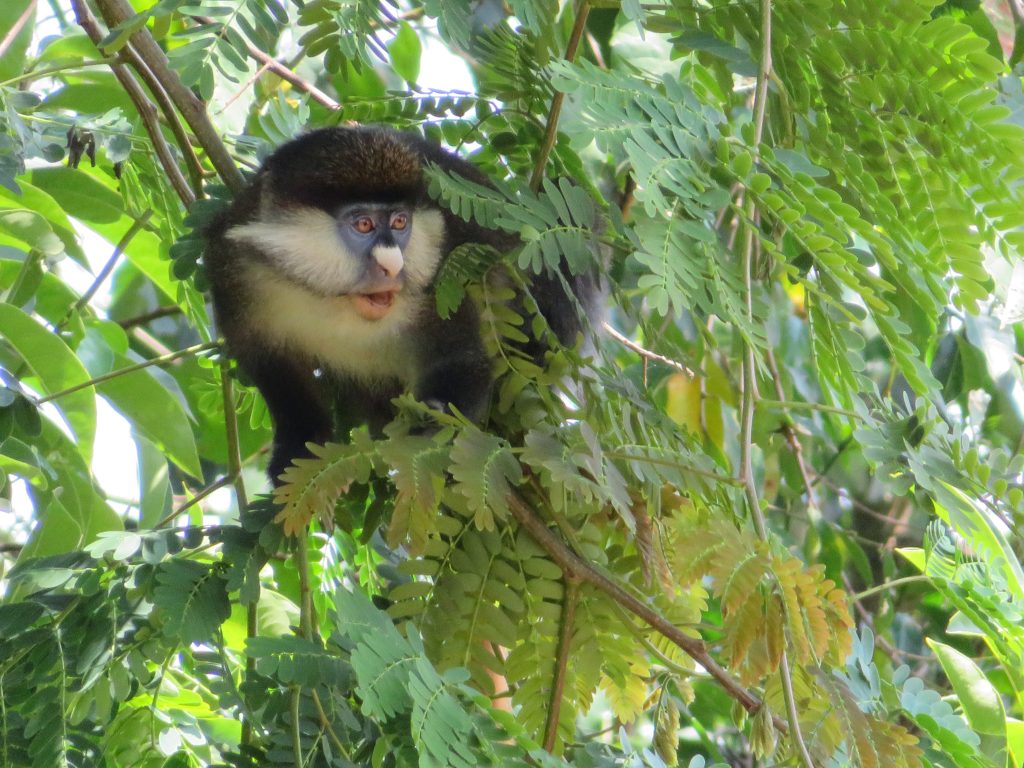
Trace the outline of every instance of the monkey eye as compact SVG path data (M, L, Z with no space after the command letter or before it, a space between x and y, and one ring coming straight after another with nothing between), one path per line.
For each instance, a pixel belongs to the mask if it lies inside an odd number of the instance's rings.
M357 217L352 224L356 231L362 234L367 234L371 232L375 229L375 224L372 217L364 215Z
M390 224L391 229L396 230L404 230L408 225L408 215L405 213L396 213L391 217Z

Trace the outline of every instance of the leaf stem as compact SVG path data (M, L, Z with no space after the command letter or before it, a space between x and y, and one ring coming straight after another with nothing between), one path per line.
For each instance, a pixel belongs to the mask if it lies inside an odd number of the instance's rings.
M695 372L683 364L649 350L634 342L619 332L609 322L604 322L602 325L603 330L620 343L638 354L644 358L663 363L678 370L692 378L696 376Z
M565 590L560 618L560 627L554 671L554 678L552 682L543 741L543 748L550 753L554 750L558 734L558 728L562 706L565 683L575 621L575 615L579 600L580 579L570 572L564 572Z
M46 77L66 71L74 71L92 67L105 66L118 62L115 56L69 64L57 65L42 69L29 71L4 81L0 81L0 87L5 87Z
M753 444L753 421L759 396L756 383L757 371L754 347L748 338L744 343L744 352L741 365L741 388L740 473L751 518L758 536L763 542L768 540L767 528L754 477L752 462ZM768 93L768 82L772 68L771 48L772 32L772 0L761 0L761 57L754 97L754 155L756 160L763 139ZM779 671L791 737L803 768L815 768L802 734L788 656L784 648L780 658ZM744 245L742 261L746 294L747 321L753 324L753 269L755 249L755 228L758 222L756 204L752 195L745 195Z
M207 342L199 344L110 372L68 388L35 400L35 404L39 405L116 378L125 375L156 365L163 365L184 357L219 348L219 342Z
M557 127L565 94L557 90L552 98L545 130L540 149L530 182L531 189L535 192L539 190L543 181L546 164L557 140ZM591 7L590 0L579 0L576 10L576 16L573 28L566 49L565 60L571 63L574 59L584 32L587 18Z
M785 410L808 410L845 416L852 419L860 420L862 417L854 411L824 404L799 401L792 401L781 399L776 400L765 398L759 398L757 402L757 407Z
M906 584L932 581L929 577L923 574L915 575L894 579L872 587L865 590L854 595L855 600L861 600L877 593L882 592L894 587Z
M112 254L95 278L93 282L68 311L55 327L58 331L64 328L75 313L80 311L88 304L105 280L109 277L121 256L134 237L145 227L152 215L152 209L147 209L142 215L137 218L116 245Z
M678 469L684 472L707 478L723 484L739 487L743 487L743 481L740 479L706 470L701 469L674 459L632 454L620 451L606 451L605 456L609 458L627 461L633 461Z

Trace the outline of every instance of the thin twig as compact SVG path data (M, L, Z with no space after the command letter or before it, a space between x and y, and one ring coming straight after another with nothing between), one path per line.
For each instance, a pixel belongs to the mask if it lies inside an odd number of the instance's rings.
M157 108L147 97L139 84L124 65L117 63L111 63L111 70L134 105L152 142L155 153L171 185L184 205L189 208L197 197L179 169L161 130L157 116ZM72 0L72 5L77 21L98 49L103 35L85 0Z
M756 403L759 398L756 386L757 368L752 344L746 340L741 370L742 391L740 476L744 483L744 490L750 515L759 539L767 541L767 528L755 481L752 464L753 440L753 425ZM771 46L772 30L772 0L761 0L761 56L754 97L754 154L756 159L763 138L767 101L769 76L772 70ZM780 660L779 671L791 737L803 768L815 768L802 734L787 651L783 650ZM748 322L753 323L753 294L754 228L756 224L756 205L752 196L747 196L744 202L745 214L743 264ZM805 480L810 495L811 483L805 474Z
M557 90L552 98L544 134L538 156L530 182L531 189L535 192L540 189L544 176L546 164L557 138L557 127L560 114L565 94ZM573 61L584 33L586 21L591 7L589 0L579 0L576 11L575 23L566 49L565 60L569 62Z
M233 382L230 372L230 364L226 355L222 355L220 361L220 370L222 394L222 398L225 414L225 427L226 433L228 473L234 483L236 494L236 500L240 517L247 511L247 496L243 480L239 436L233 389Z
M291 722L290 727L292 739L292 746L294 765L298 768L305 765L302 753L300 714L301 688L298 684L291 687L291 700L290 704L291 714Z
M125 44L119 52L119 56L132 66L147 86L157 103L166 121L185 160L185 165L192 188L197 197L201 197L203 193L204 168L196 153L191 140L168 94L147 64L130 44Z
M572 637L575 625L575 616L579 598L580 580L572 573L565 572L565 590L560 619L560 627L554 671L555 676L552 682L542 746L546 751L553 752L557 740L559 720L562 709L563 696Z
M309 640L313 640L312 603L312 596L310 584L310 571L308 547L308 537L309 533L308 528L297 537L296 560L296 566L298 571L300 587L300 616L299 635Z
M211 495L216 491L230 484L231 480L230 476L223 476L211 484L170 512L153 527L159 529L165 526L192 507Z
M231 157L206 112L205 104L186 86L172 69L166 55L145 26L131 33L130 41L135 50L148 67L190 127L226 186L234 193L238 193L244 186L244 179ZM114 27L133 17L135 13L126 0L95 0L109 27ZM80 3L84 0L75 0Z
M22 74L4 81L0 82L0 87L7 87L28 81L37 80L52 75L67 71L76 72L82 69L109 65L118 61L114 56L100 59L53 66L37 70L31 70Z
M309 95L313 100L332 111L341 109L341 105L327 94L308 81L297 75L284 64L280 62L248 41L245 42L249 55L254 59L262 64L263 68L270 71L293 86L298 90ZM203 24L213 24L217 23L215 19L203 16L194 16L196 20Z
M37 2L37 0L30 0L25 9L21 15L0 42L0 58L2 58L34 13Z
M1015 30L1015 44L1010 56L1010 61L1014 62L1020 57L1021 53L1018 49L1024 37L1021 33L1024 26L1024 2L1021 0L1008 0L1007 3L1014 22Z
M642 463L673 468L718 482L727 485L742 487L743 483L740 479L698 468L675 459L672 459L628 453L621 451L606 451L604 455L608 458Z
M578 556L537 516L526 502L515 493L508 497L510 511L517 521L546 552L567 576L573 576L581 582L590 584L663 635L693 659L733 698L749 712L756 712L762 705L761 701L741 685L709 655L703 642L688 635L649 606L631 594L609 576L601 571L592 563ZM776 728L785 733L789 728L784 720L775 717Z
M845 416L852 419L861 420L860 414L850 410L818 403L814 403L801 401L777 400L763 398L759 398L757 402L758 408L772 408L784 410L807 410L839 415Z
M696 376L695 372L683 364L654 352L646 349L622 334L607 322L603 322L601 327L617 341L645 358L663 363L677 369L692 378Z
M169 363L183 357L199 354L219 347L218 342L208 342L195 345L169 354L154 358L110 372L60 391L35 400L37 406L73 393L122 376L150 367Z
M809 508L820 515L821 509L814 491L814 485L811 474L807 468L803 453L803 449L792 423L788 419L783 425L783 431L791 451L795 459L803 481L807 495ZM773 379L776 394L780 401L785 400L785 393L782 386L779 369L772 350L768 349L766 353L766 362Z
M105 280L109 277L121 256L135 235L144 228L154 212L148 208L144 213L135 220L129 229L116 245L111 256L97 275L93 282L68 311L63 319L57 323L56 327L58 331L64 328L74 315L85 307L94 296Z
M158 307L152 311L121 320L116 321L123 329L128 330L147 324L157 319L182 314L182 309L176 305L167 305Z

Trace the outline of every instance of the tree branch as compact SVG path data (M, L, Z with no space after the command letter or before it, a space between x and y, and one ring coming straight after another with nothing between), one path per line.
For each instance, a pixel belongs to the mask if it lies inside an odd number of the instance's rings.
M245 185L244 179L236 166L207 114L205 105L180 79L172 69L166 56L147 28L143 27L131 34L130 41L138 55L145 63L192 130L201 146L205 149L211 161L224 183L233 193L238 193ZM135 13L126 0L95 0L108 26L113 28L133 17Z
M530 187L535 192L539 190L543 181L546 164L557 138L557 127L564 98L564 93L556 91L553 97L541 146L530 182ZM579 0L577 7L574 26L566 49L565 60L570 62L574 60L585 29L586 22L590 9L590 0Z
M37 2L37 0L30 0L22 14L15 22L0 42L0 58L2 58L34 13Z
M127 246L139 231L141 231L152 216L152 210L148 209L139 217L133 223L129 229L117 244L111 256L95 278L93 282L68 311L64 317L55 327L58 331L64 328L75 313L81 311L90 301L103 283L110 275Z
M330 110L340 110L342 105L311 83L296 74L284 64L246 40L246 45L249 55L261 64L266 69L292 85L300 91L307 94L315 101ZM194 16L193 18L203 24L217 24L216 20L210 17L200 16Z
M218 348L219 342L208 342L189 347L169 354L154 358L110 372L52 394L36 399L35 404L40 405L115 378L135 372L156 365L162 365L187 356Z
M733 698L749 712L755 712L763 705L760 700L741 685L709 655L703 642L685 633L649 606L628 592L610 577L576 554L539 518L520 496L513 494L508 497L511 513L517 521L547 553L568 578L575 578L582 583L588 583L607 595L625 609L645 622L664 636L693 659ZM789 730L785 721L775 718L776 727L783 732Z
M123 64L111 63L111 70L134 105L152 142L159 161L172 187L184 205L188 208L195 201L196 195L189 186L181 172L159 125L156 106L150 101L136 80ZM85 0L71 0L77 22L99 50L103 35Z

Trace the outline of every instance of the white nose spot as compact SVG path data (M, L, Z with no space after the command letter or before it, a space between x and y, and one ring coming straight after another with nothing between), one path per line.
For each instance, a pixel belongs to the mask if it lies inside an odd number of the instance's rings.
M377 262L385 271L389 277L393 277L399 274L404 267L404 261L401 249L396 246L379 246L374 248L372 252L373 256Z

